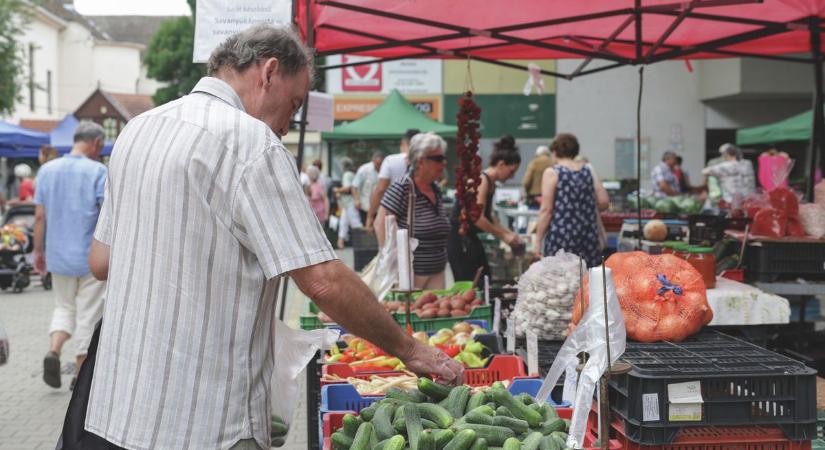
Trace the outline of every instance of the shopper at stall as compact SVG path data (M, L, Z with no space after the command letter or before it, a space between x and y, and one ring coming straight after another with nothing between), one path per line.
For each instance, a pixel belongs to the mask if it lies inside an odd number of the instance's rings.
M287 358L272 347L283 336L274 334L276 294L280 278L286 274L326 313L343 327L402 359L409 370L437 375L452 383L462 379L462 366L439 351L406 335L383 308L375 308L376 299L367 286L337 258L302 191L294 158L280 141L310 88L312 54L291 29L257 25L230 37L214 50L207 65L209 75L198 82L191 94L131 119L119 136L112 157L107 192L89 261L95 276L110 280L95 365L83 365L77 386L93 373L81 444L75 448L111 448L104 445L146 449L270 449L270 404L284 400L272 397L269 384L276 358ZM84 401L76 395L69 409Z
M414 289L445 289L445 270L447 259L447 246L450 224L443 212L441 194L438 183L443 177L446 165L445 151L447 147L444 139L433 133L416 134L410 141L409 152L409 164L412 169L411 174L390 185L383 197L375 221L375 230L380 246L384 241L384 218L395 215L399 228L404 229L409 228L408 213L412 216L414 224L410 237L418 239L418 246L413 253ZM413 201L408 197L413 191ZM409 212L412 205L413 211Z
M755 176L753 166L750 162L742 157L741 150L731 143L721 145L719 151L722 156L723 161L715 165L708 167L702 170L703 175L716 177L719 183L722 193L722 199L731 207L738 208L745 199L755 191Z
M542 176L547 168L553 165L553 161L551 153L547 146L541 144L536 151L536 156L528 165L522 180L522 185L524 188L528 206L531 208L538 208L540 205L539 199L541 195Z
M690 193L692 189L689 178L689 175L683 166L683 158L677 155L676 160L676 164L673 168L673 172L677 180L679 186L680 192L685 194Z
M41 274L51 273L56 304L49 329L49 350L44 360L44 382L55 388L61 387L61 351L66 341L73 337L76 349L76 374L85 359L95 324L100 318L103 311L103 297L106 285L92 276L88 259L90 246L102 203L107 170L104 165L96 161L103 146L104 130L100 125L85 120L76 127L73 146L70 154L42 166L38 174L35 202L34 247L35 270Z
M15 199L9 199L8 204L12 206L31 203L34 199L35 181L32 177L32 168L28 164L20 163L14 167L15 176L18 180L18 197Z
M355 176L354 167L352 160L346 157L341 159L341 164L343 171L341 187L333 188L338 198L339 209L341 212L338 231L338 248L342 250L345 246L345 242L349 240L349 231L354 228L360 228L363 226L358 211L354 205L353 196L354 191L353 186L353 180Z
M674 172L674 168L677 164L677 156L674 152L668 151L663 154L662 159L654 168L651 174L652 190L655 197L675 196L680 194L680 185Z
M378 179L378 175L384 159L384 153L377 151L372 154L371 161L360 166L353 181L353 198L356 208L359 212L362 223L365 223L369 212L370 203L372 195L377 185Z
M307 172L310 182L308 189L309 192L308 197L309 203L316 216L322 225L326 224L329 215L330 205L326 190L320 180L320 174L319 170L316 166L312 165L307 168Z
M408 150L412 137L421 132L417 129L408 129L405 133L401 140L399 148L399 153L388 156L382 162L378 177L378 182L372 195L366 222L366 227L368 231L372 230L374 222L381 200L389 186L394 182L398 181L407 174L409 166Z
M595 266L601 262L600 239L597 218L599 211L607 209L609 205L608 195L595 171L591 165L574 161L579 152L579 142L573 134L562 133L552 141L551 150L556 160L556 164L545 171L542 184L542 203L539 213L536 233L534 237L535 248L545 256L555 255L558 250L562 250L579 255L584 259L589 267Z
M517 170L522 160L513 138L508 135L494 143L488 168L483 171L478 192L477 202L483 213L463 237L459 232L461 206L459 202L455 203L450 219L451 229L447 247L449 260L454 280L461 281L473 280L479 268L483 268L483 275L489 275L490 272L484 248L477 234L483 232L489 233L504 242L516 251L522 248L523 243L518 234L499 224L493 214L493 202L496 184L511 179Z

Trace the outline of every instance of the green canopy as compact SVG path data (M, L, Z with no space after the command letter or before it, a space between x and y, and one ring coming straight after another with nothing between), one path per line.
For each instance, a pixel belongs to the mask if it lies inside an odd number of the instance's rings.
M397 90L393 90L385 100L371 112L358 120L337 126L330 132L322 133L322 139L327 140L385 139L400 139L408 129L418 129L424 132L433 132L442 136L455 136L457 132L457 126L444 124L431 119L406 100Z
M813 120L812 111L807 111L771 124L737 130L736 137L736 143L739 145L762 144L774 143L786 141L806 141L810 140Z

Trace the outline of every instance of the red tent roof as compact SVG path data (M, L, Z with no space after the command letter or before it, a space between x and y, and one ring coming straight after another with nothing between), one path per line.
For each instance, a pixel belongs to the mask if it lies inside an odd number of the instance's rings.
M825 0L765 0L761 3L749 0L698 0L679 2L671 0L643 0L637 4L632 0L486 0L311 0L314 46L320 55L346 53L388 58L415 57L452 58L508 59L601 58L625 64L680 58L689 59L737 56L805 53L810 51L810 33L811 19L825 17ZM295 20L307 38L306 2L298 0ZM641 38L641 59L636 53L637 32ZM637 31L636 16L641 16L641 26Z

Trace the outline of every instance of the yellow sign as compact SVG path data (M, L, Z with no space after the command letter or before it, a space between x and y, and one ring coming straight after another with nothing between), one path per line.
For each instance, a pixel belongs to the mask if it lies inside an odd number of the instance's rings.
M346 97L336 96L334 100L334 121L349 121L356 120L371 112L384 101L385 97ZM440 121L441 117L441 96L405 96L405 98L417 108L434 120Z

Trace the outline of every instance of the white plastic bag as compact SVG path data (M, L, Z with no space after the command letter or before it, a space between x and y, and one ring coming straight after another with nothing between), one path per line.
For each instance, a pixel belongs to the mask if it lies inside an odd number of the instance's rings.
M398 279L397 251L396 242L396 233L398 229L395 216L387 216L385 219L385 240L377 256L362 273L362 280L367 284L378 299L384 298Z
M340 331L331 329L319 329L310 331L296 330L291 328L279 320L275 320L272 332L273 336L275 361L272 382L272 414L281 418L287 425L291 424L295 407L298 403L299 387L298 377L313 357L318 351L330 348L338 339Z
M592 404L595 388L600 378L608 367L605 327L604 298L603 272L601 266L589 270L591 302L581 321L566 340L556 357L536 397L537 402L541 403L545 402L562 373L578 364L577 355L581 352L587 352L589 356L588 360L580 375L573 404L574 409L567 444L571 448L582 448L587 425L587 420ZM610 268L605 270L607 292L608 328L610 351L610 365L624 353L626 345L626 334L624 320L617 298Z
M806 234L815 238L820 239L825 236L825 207L825 203L809 203L799 205L799 214L802 227Z
M1 321L0 323L0 366L1 366L7 363L10 355L9 340Z

